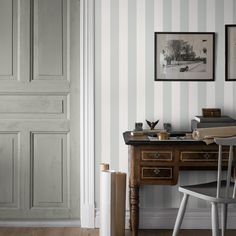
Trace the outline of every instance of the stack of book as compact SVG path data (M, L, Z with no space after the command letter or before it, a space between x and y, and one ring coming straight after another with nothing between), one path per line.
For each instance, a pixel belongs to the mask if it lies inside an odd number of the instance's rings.
M202 128L217 127L234 126L236 126L236 120L228 116L211 117L195 116L194 119L191 120L191 129L194 130L197 128Z

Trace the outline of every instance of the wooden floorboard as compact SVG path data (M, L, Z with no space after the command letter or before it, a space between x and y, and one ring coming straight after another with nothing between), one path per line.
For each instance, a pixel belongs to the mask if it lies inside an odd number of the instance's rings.
M61 227L53 228L13 228L7 228L1 227L0 230L0 236L99 236L99 230L97 229L92 229L72 228L65 228ZM171 236L172 232L172 230L139 230L139 236ZM211 236L211 231L209 230L181 230L180 235L178 236ZM227 231L225 236L236 236L236 230L227 230ZM125 236L131 236L131 232L127 230Z

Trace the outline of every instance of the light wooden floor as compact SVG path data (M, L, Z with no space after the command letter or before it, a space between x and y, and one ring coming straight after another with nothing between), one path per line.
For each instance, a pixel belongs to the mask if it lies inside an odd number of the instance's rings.
M6 228L2 227L1 229L0 227L0 236L98 236L100 232L96 229L92 229L70 228ZM171 236L172 232L172 230L140 230L139 232L139 236ZM211 231L209 230L182 230L180 234L180 236L211 236ZM227 230L226 236L235 236L236 234L236 230ZM130 231L126 231L126 236L131 236Z

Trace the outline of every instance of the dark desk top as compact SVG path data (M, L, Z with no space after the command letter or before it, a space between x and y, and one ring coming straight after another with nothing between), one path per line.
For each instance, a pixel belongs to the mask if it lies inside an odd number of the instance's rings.
M158 138L157 137L153 137L146 135L136 136L132 136L130 131L127 131L123 133L124 140L127 146L128 145L155 145L159 144L164 145L170 145L179 143L180 144L195 144L197 145L202 144L206 144L202 141L198 141L193 139L186 138L182 135L176 135L179 133L175 133L173 136L172 134L168 140L158 140Z

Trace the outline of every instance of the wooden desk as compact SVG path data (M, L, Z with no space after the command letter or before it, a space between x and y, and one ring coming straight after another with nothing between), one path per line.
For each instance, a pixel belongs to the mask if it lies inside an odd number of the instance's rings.
M139 219L139 186L144 185L174 185L178 182L179 170L211 170L216 169L218 157L218 146L215 144L206 145L204 142L187 139L181 139L177 137L170 138L170 140L160 141L158 140L150 141L147 136L131 136L129 131L123 134L126 145L129 145L129 189L130 211L130 227L132 231L132 235L134 236L138 235ZM228 157L228 150L223 148L223 160Z

